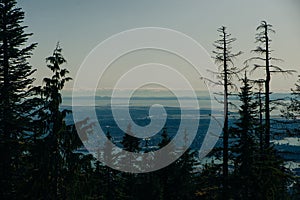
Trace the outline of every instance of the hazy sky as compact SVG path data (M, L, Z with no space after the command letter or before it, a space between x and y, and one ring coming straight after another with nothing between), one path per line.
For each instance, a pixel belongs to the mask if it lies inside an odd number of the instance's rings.
M75 76L77 70L88 53L99 43L114 34L128 29L151 26L169 28L185 33L198 41L210 54L213 49L212 43L218 38L217 28L223 25L227 26L230 33L237 38L234 49L246 52L236 60L238 65L251 56L250 51L257 45L254 43L255 31L261 20L265 20L272 24L277 33L272 36L273 42L271 47L275 50L274 56L284 59L285 63L278 63L285 68L296 69L300 75L300 64L299 60L300 54L300 0L225 0L209 0L205 1L199 0L164 0L159 1L139 0L59 0L44 1L38 0L21 0L18 5L26 12L25 24L29 26L28 31L35 34L29 41L39 42L31 62L34 67L38 69L37 75L39 84L43 77L50 74L45 65L45 58L52 53L57 41L60 41L71 72L71 76ZM272 91L289 91L293 86L296 80L296 75L284 79L279 76L274 76L272 83ZM71 83L66 87L71 88Z

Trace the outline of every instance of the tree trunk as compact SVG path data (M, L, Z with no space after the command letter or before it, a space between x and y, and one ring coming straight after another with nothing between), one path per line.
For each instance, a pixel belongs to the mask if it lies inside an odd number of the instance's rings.
M270 82L271 78L270 73L269 54L269 44L268 33L268 29L267 24L265 28L266 46L266 74L265 93L265 127L266 125L265 132L265 147L266 149L269 148L270 144L270 95Z
M229 137L228 128L228 80L227 61L226 36L225 29L223 29L223 34L224 34L223 38L224 46L224 54L223 52L224 66L224 117L223 138L223 188L224 186L223 191L224 199L229 199L227 198L228 196L228 141Z

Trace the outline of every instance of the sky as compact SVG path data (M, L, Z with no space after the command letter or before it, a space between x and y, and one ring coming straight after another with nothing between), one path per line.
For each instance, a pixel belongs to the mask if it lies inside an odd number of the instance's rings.
M237 40L232 50L245 52L236 60L236 65L241 66L244 61L254 55L249 52L256 47L255 40L255 30L261 21L265 20L273 25L277 33L272 36L273 55L285 61L278 64L285 69L293 69L299 72L293 76L285 77L278 75L273 76L272 83L272 90L287 92L293 87L297 79L297 74L300 74L300 64L299 60L300 52L300 0L225 0L189 0L185 1L175 0L150 1L146 0L84 0L53 0L49 1L33 0L20 0L17 5L25 11L25 19L24 24L28 26L27 32L35 33L28 42L37 42L38 46L34 51L33 57L30 61L34 68L38 69L36 75L38 84L42 83L42 78L51 74L46 67L45 58L51 54L59 40L63 49L63 53L68 62L67 66L71 73L72 78L76 76L77 71L87 55L101 42L113 35L129 29L144 27L160 27L172 29L179 31L193 38L205 48L210 55L213 49L213 42L218 39L217 29L221 26L227 26L228 30ZM66 90L71 90L73 83L66 84ZM253 75L253 77L261 77L262 72Z

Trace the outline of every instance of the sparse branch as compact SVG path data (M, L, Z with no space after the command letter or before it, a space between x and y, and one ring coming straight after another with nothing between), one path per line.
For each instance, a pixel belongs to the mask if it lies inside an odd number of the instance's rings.
M249 59L244 62L248 67L251 62L256 61L261 61L265 64L260 64L254 63L252 68L251 73L255 71L260 69L264 69L265 73L264 85L265 89L265 111L265 134L264 145L266 149L270 146L270 113L273 108L270 108L270 87L271 75L274 73L280 73L286 75L292 74L296 70L285 70L278 66L271 64L271 61L281 61L283 60L271 57L272 50L270 48L270 44L271 40L269 34L276 32L272 28L273 26L265 21L262 21L256 30L258 31L255 38L256 42L260 45L250 52L260 55ZM261 84L261 80L260 82L259 84Z

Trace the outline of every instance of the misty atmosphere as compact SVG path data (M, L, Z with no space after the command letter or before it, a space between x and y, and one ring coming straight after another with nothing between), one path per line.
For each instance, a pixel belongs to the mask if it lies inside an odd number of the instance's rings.
M247 199L270 200L300 200L300 65L298 60L300 49L299 2L292 0L284 1L274 0L244 2L233 0L224 2L214 1L137 1L75 1L0 0L0 195L0 199L18 199L147 200L194 200L198 199L217 200L242 200Z

